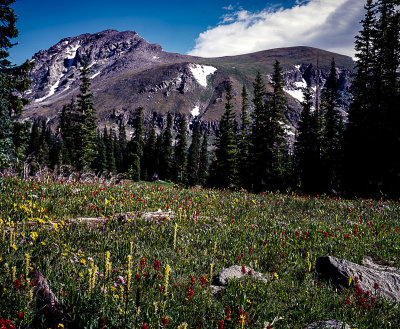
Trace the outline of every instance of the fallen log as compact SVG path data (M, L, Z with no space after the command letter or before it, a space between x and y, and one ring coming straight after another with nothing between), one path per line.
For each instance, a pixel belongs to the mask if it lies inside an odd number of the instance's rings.
M34 284L34 291L36 294L36 300L38 308L45 321L46 327L55 328L62 324L64 329L68 329L74 328L73 321L67 313L64 306L60 302L51 289L48 281L40 271L34 268L29 274L31 280Z

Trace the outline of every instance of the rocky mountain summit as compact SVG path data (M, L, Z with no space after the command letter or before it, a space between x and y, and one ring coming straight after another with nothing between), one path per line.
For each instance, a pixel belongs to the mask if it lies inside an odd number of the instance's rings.
M329 74L330 62L333 56L337 64L337 72L340 84L341 106L345 112L349 99L349 90L351 83L351 74L354 63L350 57L308 47L298 47L275 49L245 55L214 58L203 58L165 52L160 45L149 43L135 32L131 31L119 32L112 29L93 34L84 34L63 39L48 50L41 50L33 56L34 65L30 75L33 82L31 88L25 95L32 103L26 108L25 117L33 118L38 117L45 118L55 125L63 106L79 93L79 78L83 57L87 57L91 70L92 90L100 126L114 126L122 120L130 126L135 115L135 109L140 106L145 108L145 122L162 128L165 122L165 113L170 111L176 114L186 114L200 119L204 128L214 133L224 110L226 84L230 82L233 87L235 110L239 117L242 85L245 85L251 94L253 81L258 70L262 74L267 85L267 90L271 90L269 83L275 60L279 60L284 69L285 88L289 101L289 110L287 114L292 132L299 118L303 87L310 86L315 91L323 86Z

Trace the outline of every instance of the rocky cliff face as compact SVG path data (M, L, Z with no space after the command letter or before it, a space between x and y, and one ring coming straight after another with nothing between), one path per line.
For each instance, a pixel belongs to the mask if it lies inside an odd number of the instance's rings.
M83 57L87 57L91 69L92 91L100 126L116 126L121 120L130 125L133 121L136 108L142 105L146 112L145 117L148 124L152 124L161 129L164 124L164 114L170 111L179 115L183 114L201 119L203 128L215 133L220 118L224 110L226 83L231 82L233 89L235 110L239 117L241 102L241 89L244 84L251 94L253 81L258 70L265 79L268 90L274 61L278 58L284 69L285 88L289 102L288 118L293 132L299 118L302 89L308 86L316 90L317 85L322 88L329 74L330 59L334 56L338 67L337 72L340 84L341 106L344 112L348 104L351 72L353 65L352 58L308 47L297 47L277 49L246 55L208 59L164 52L160 45L149 43L135 32L130 31L122 32L108 30L94 34L87 34L63 39L48 50L41 50L33 56L34 66L30 76L33 81L31 89L26 95L31 101L25 112L26 117L44 117L55 125L63 105L68 102L79 93L79 78Z

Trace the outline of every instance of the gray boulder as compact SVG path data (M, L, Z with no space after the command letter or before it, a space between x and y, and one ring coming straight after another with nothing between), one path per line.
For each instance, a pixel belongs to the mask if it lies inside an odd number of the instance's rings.
M227 285L229 280L236 279L241 279L245 277L252 278L260 280L265 283L269 282L268 281L268 276L261 273L255 271L251 268L246 266L243 267L238 265L234 265L224 269L214 276L211 287L213 294L217 294L223 290Z
M311 324L306 327L306 329L350 329L350 326L343 322L339 320L328 320L326 321L319 321Z
M316 269L320 276L325 279L330 280L335 284L345 287L347 287L349 282L349 276L354 281L357 276L358 278L358 285L364 292L368 291L373 294L377 294L390 299L400 302L400 270L392 267L378 265L369 258L364 258L364 265L359 265L349 261L330 256L324 256L317 259L316 264Z

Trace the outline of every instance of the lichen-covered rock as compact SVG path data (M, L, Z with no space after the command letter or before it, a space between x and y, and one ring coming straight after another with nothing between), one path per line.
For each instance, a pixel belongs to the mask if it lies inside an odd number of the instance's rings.
M357 283L364 292L368 291L373 294L382 296L393 300L400 301L400 270L395 268L376 264L369 258L365 258L363 266L349 261L330 256L324 256L317 259L316 264L316 269L321 277L331 281L336 284L346 287L349 283L349 277L354 281L356 277L358 278Z
M306 327L306 329L350 329L350 326L343 322L344 321L336 320L329 320L325 321L319 321L311 324Z

